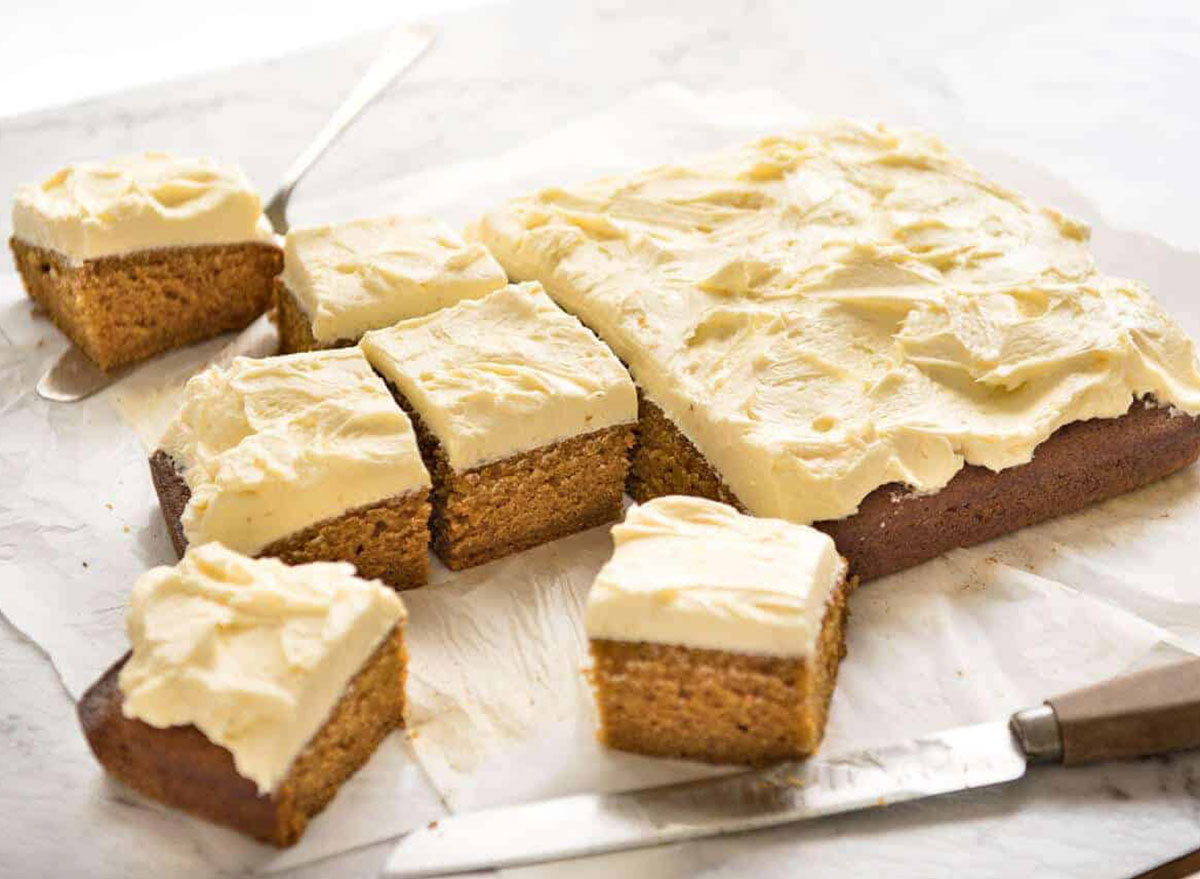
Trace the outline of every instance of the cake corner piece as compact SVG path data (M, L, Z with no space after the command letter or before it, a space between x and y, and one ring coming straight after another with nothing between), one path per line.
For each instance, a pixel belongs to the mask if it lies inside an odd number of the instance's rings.
M386 735L404 723L407 658L403 640L404 607L392 591L353 576L347 565L311 565L291 569L274 560L250 560L213 543L194 551L176 567L151 570L139 580L131 606L131 632L150 632L86 691L77 706L79 722L96 759L110 775L144 796L274 845L288 847L300 839L308 824L334 797L343 783L364 765ZM190 628L176 625L168 632L150 610L177 591L188 593L194 606L207 605L237 616L239 611L228 602L229 586L281 597L267 599L276 616L264 612L268 604L242 621L246 628L256 628L264 641L278 643L277 654L241 650L237 640L218 630L199 632L216 618L197 613ZM280 671L286 666L281 641L290 621L285 594L294 589L304 606L298 615L310 617L319 601L328 613L340 597L355 607L355 624L300 675ZM286 712L244 705L239 713L259 716L258 722L233 730L221 721L222 711L240 711L236 701L264 687L287 698ZM223 671L262 685L221 688L219 679L203 674L205 665L221 661ZM189 634L205 637L214 649L204 656L169 646ZM179 688L179 680L192 680L193 687Z
M269 307L274 277L283 269L283 256L262 214L258 196L239 169L200 159L185 159L150 153L102 162L85 162L70 166L40 184L19 187L14 208L14 231L9 243L27 294L99 369L109 371L249 324ZM206 186L211 197L191 199L166 213L161 203L181 190L193 191ZM125 183L119 206L114 196L113 179Z
M746 516L726 505L696 497L669 496L631 508L623 524L614 527L614 554L598 575L588 598L586 624L593 661L591 677L600 719L600 741L613 748L649 755L723 763L758 765L801 758L815 752L822 739L840 661L844 655L847 600L855 584L830 538L806 526Z

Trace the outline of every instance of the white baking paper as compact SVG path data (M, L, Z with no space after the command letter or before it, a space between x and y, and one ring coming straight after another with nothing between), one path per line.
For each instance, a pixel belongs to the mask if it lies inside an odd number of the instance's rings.
M1191 570L1191 540L1200 530L1200 476L1192 470L1115 501L868 585L853 597L849 640L824 749L829 753L996 717L1053 693L1133 668L1200 651L1200 611ZM572 792L625 789L717 772L712 768L609 752L597 745L580 615L589 582L610 551L606 529L596 529L468 572L452 573L436 566L430 587L405 594L411 613L408 634L411 658L409 737L391 737L294 849L279 854L220 829L160 809L96 775L97 797L135 805L130 816L144 815L147 847L195 846L220 870L280 870L396 835L451 810L460 810ZM50 405L33 394L36 380L64 347L62 337L24 301L15 275L0 280L0 612L45 649L71 695L76 696L126 649L122 623L128 587L146 567L173 560L145 461L186 377L213 359L269 350L273 329L263 320L238 338L218 340L158 359L95 398L76 405ZM771 91L701 96L667 84L647 91L503 155L414 174L380 190L302 207L302 216L334 217L393 210L432 211L462 223L510 194L696 153L801 122L805 114ZM1171 249L1151 237L1098 227L1095 245L1106 268L1144 278L1193 335L1200 336L1200 318L1191 294L1200 256ZM975 162L1013 188L1078 214L1095 217L1086 200L1038 168L994 154L970 153ZM623 856L608 867L644 874L686 874L687 846ZM804 833L810 846L820 828Z

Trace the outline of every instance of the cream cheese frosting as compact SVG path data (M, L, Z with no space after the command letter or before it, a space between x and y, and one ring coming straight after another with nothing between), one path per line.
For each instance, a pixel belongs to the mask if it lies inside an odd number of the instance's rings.
M227 367L214 366L193 377L186 386L181 407L158 446L173 458L192 493L181 520L191 546L217 541L240 552L254 555L279 539L350 510L428 487L431 481L420 456L411 423L358 348L339 349L256 359L238 357Z
M95 258L157 248L258 241L272 243L275 238L262 211L259 195L240 169L205 158L186 158L151 152L104 161L82 162L65 167L41 183L19 186L13 208L13 236L24 242L57 252L78 263Z
M365 334L360 344L373 366L402 393L443 448L450 466L459 472L550 444L566 438L637 420L636 390L619 360L576 318L558 309L538 283L511 285L479 300L464 301L448 309Z
M810 527L785 521L743 515L727 505L695 497L667 496L630 508L623 523L613 527L614 554L598 573L587 599L585 623L589 638L645 642L773 656L808 656L816 647L829 597L843 577L844 566L831 537Z
M1036 446L1067 422L1124 415L1134 399L1149 396L1191 414L1200 414L1200 375L1192 342L1138 283L1103 276L1094 269L1085 225L997 186L926 134L833 121L783 137L770 137L697 161L566 189L546 189L484 217L469 233L489 246L514 280L539 280L558 303L579 316L625 361L638 384L709 461L743 505L756 514L805 523L853 515L864 495L889 482L903 483L922 493L938 491L968 462L997 470L1029 462Z
M477 298L507 285L505 272L483 245L467 243L444 222L430 217L389 216L288 231L285 244L285 264L282 280L311 321L313 335L320 343L357 339L368 330L386 327L402 319L420 316L463 300Z
M140 577L133 589L126 624L132 651L119 676L123 714L159 728L192 724L210 740L231 752L237 772L256 784L261 795L273 792L312 737L321 729L353 678L392 629L406 620L405 607L396 593L379 582L359 579L349 563L314 563L290 567L274 559L252 560L214 542L190 549L178 565L153 568Z

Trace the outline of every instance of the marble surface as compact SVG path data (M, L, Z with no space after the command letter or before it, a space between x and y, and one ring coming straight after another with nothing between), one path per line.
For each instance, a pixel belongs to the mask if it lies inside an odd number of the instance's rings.
M574 5L540 1L490 8L442 19L443 37L430 57L386 96L297 192L294 220L316 219L306 206L353 198L363 211L397 209L378 194L385 181L445 162L491 154L664 78L700 89L771 86L814 112L876 117L935 128L947 138L995 147L1042 162L1092 199L1094 212L1187 248L1200 248L1200 227L1188 219L1200 192L1193 154L1200 128L1191 91L1200 69L1200 14L1179 4L1090 4L1086 11L1046 2L987 2L950 12L931 2L875 6L749 2ZM721 840L696 845L662 863L692 875L731 871L790 876L798 865L772 856L784 840L805 839L805 875L1008 876L1127 876L1200 844L1200 754L1082 770L1040 770L1018 785L763 833L755 856L731 861ZM0 190L7 192L73 158L153 147L219 155L240 161L264 190L320 123L371 56L380 38L371 36L263 64L0 122ZM159 813L112 799L75 726L73 707L43 654L6 623L0 621L0 825L0 875L30 877L71 875L140 876L163 872L161 845L149 860L144 835L171 836L173 824ZM289 873L301 876L374 876L389 847L375 845ZM210 862L181 837L169 872L182 876L212 876ZM606 875L622 868L620 857L579 862L574 873ZM837 102L831 101L830 77L838 77Z

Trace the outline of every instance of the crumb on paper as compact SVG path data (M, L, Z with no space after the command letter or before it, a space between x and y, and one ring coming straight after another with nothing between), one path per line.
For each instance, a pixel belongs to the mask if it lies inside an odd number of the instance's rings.
M428 823L427 828L431 830L436 829L439 825L439 821L435 819Z
M104 506L108 510L112 511L114 508L111 502L106 502Z
M131 529L128 525L124 525L122 526L124 534L125 533L130 533Z
M88 568L89 566L87 561L83 561L82 563L82 567L84 568Z

